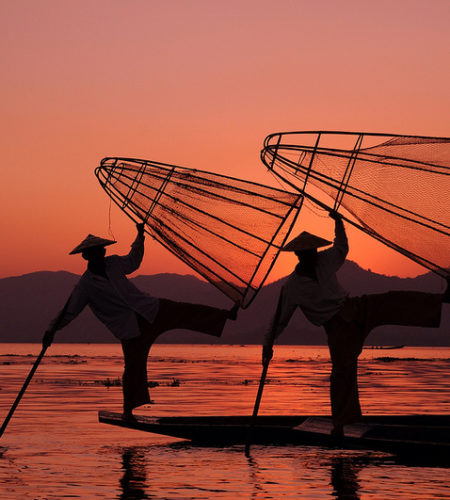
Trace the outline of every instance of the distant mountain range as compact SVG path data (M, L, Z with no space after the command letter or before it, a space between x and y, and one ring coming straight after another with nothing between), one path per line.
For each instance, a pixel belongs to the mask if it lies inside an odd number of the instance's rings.
M42 271L15 277L0 279L0 342L39 342L50 320L55 318L80 276L65 271L53 272ZM163 334L158 340L162 343L209 343L232 344L260 344L272 316L284 278L263 287L249 308L239 312L237 321L227 323L224 333L220 339L190 331L174 331ZM212 285L190 275L159 274L132 278L137 287L155 296L176 300L202 303L227 308L233 304ZM348 260L339 272L340 283L353 295L384 292L390 290L418 290L439 293L443 291L444 281L431 272L411 279L380 275L362 269L355 263ZM450 346L450 306L444 306L441 325L439 329L386 326L374 330L368 338L366 345L411 345ZM114 342L115 338L93 315L88 308L66 328L57 333L56 342ZM323 328L313 327L298 310L283 334L278 339L279 344L294 344L317 345L326 344L326 335Z

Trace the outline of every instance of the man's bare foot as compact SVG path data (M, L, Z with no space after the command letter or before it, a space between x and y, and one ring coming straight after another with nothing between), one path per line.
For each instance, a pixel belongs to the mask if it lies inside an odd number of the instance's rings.
M450 278L447 278L447 286L445 291L443 295L442 302L445 303L450 303Z
M122 414L122 419L125 420L130 420L135 421L136 419L137 418L133 415L132 410L124 410Z
M236 320L237 318L237 314L240 306L238 302L236 302L232 308L228 311L228 319L232 320Z
M330 433L331 435L332 436L336 438L342 438L344 435L343 427L342 425L340 426L334 426Z

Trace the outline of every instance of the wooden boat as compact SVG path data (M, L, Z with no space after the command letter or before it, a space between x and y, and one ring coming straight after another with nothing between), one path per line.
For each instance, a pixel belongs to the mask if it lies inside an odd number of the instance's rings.
M367 346L364 346L364 349L374 349L378 350L379 349L388 350L401 349L405 347L405 345L384 346L382 346L384 345L371 345Z
M378 416L365 416L361 422L344 427L344 436L338 438L331 435L331 418L323 416L258 416L251 433L252 444L305 445L386 451L413 460L414 458L450 462L450 415L419 415L397 416L382 415ZM252 416L219 416L149 417L136 415L134 419L124 419L120 413L99 411L99 422L189 440L198 445L222 446L247 443Z

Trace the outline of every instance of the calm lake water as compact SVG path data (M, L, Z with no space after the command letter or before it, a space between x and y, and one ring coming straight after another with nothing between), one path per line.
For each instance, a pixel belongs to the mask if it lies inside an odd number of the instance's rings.
M378 452L336 450L297 446L253 446L250 459L245 457L242 445L225 448L195 447L184 441L98 423L97 410L121 411L121 387L111 385L122 376L122 358L119 344L54 344L49 350L0 441L0 499L62 499L67 498L96 499L280 499L284 498L321 499L421 499L425 500L450 498L450 469L439 467L409 467L397 462L392 456ZM156 384L150 394L155 403L137 412L146 415L251 415L260 375L260 346L163 345L153 346L149 367L149 379ZM364 350L360 360L361 401L364 413L383 414L450 413L450 348L406 348L394 350ZM326 347L304 347L278 346L270 367L259 414L329 414L328 381L330 366ZM39 344L0 344L0 421L4 419L40 350Z

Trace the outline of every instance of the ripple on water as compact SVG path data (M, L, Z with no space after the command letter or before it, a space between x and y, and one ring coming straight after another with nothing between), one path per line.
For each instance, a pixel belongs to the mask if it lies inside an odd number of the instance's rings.
M112 499L151 498L167 499L296 498L320 500L342 498L420 500L448 497L448 469L407 466L396 462L391 456L374 452L331 450L309 447L286 447L253 446L250 458L246 458L241 447L218 448L198 447L170 438L98 424L97 409L116 411L121 409L121 386L105 386L101 381L121 378L122 362L117 346L92 345L84 347L63 345L67 357L50 356L39 369L2 438L0 453L0 499L7 500L27 499L98 498ZM140 410L145 415L186 415L251 414L261 371L259 347L156 346L149 366L149 378L159 384L150 390L156 404ZM364 352L360 364L361 397L364 411L374 413L450 413L450 391L448 382L449 350L441 350L433 357L429 350L414 349L412 356L406 352L394 360L384 361ZM298 348L280 345L269 371L269 382L264 391L260 412L264 414L329 414L328 378L330 366L326 349ZM1 420L6 415L33 361L33 355L28 356L24 346L20 346L21 358L0 356L0 361L15 361L10 364L0 364L0 390ZM181 382L178 386L172 383L175 378Z

